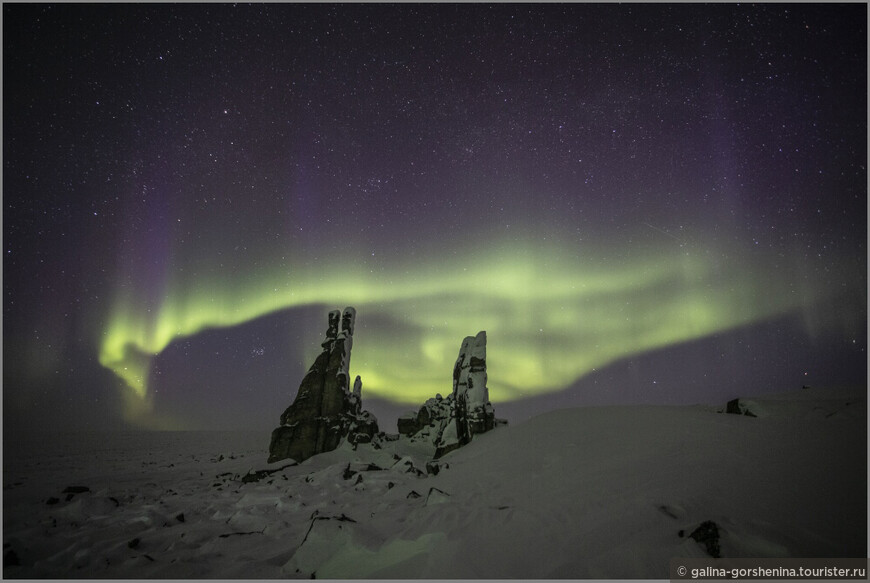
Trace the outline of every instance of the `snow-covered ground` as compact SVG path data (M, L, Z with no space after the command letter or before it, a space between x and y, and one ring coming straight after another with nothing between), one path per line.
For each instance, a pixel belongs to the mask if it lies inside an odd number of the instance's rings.
M3 486L4 577L91 578L362 578L666 578L671 557L705 557L705 548L687 535L706 520L718 524L722 556L765 557L867 556L867 459L866 394L810 389L752 400L757 418L719 413L725 403L714 406L639 406L582 408L556 411L476 437L470 445L444 457L437 476L425 473L432 451L404 439L384 443L384 449L341 449L288 467L286 462L267 465L269 433L225 432L45 435L43 440L5 444ZM277 470L257 481L242 482L249 470ZM69 486L88 488L87 492L64 492Z

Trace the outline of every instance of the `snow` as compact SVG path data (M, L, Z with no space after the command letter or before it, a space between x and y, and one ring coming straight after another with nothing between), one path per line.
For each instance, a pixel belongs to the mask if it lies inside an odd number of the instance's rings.
M718 524L722 556L865 556L867 549L867 505L866 394L812 389L754 398L752 404L764 417L723 414L724 403L683 407L630 406L563 409L476 436L469 445L444 456L437 476L424 472L434 450L430 444L402 439L383 442L383 449L346 446L297 464L267 464L269 432L205 432L43 435L26 442L4 443L4 577L75 578L486 578L666 578L671 557L706 557L704 547L686 535L707 519ZM258 471L261 480L242 483L242 476ZM63 493L68 486L87 486L88 492ZM10 564L10 551L20 565Z
M452 418L444 428L441 434L439 444L445 446L454 445L458 443L458 436L457 423L455 418Z

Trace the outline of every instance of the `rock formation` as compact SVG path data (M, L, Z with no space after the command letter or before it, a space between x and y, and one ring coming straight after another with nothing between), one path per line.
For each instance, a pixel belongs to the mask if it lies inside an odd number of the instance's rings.
M689 536L702 545L709 556L715 558L720 558L720 534L718 525L710 519L700 524Z
M758 417L756 409L757 408L756 404L752 401L737 398L727 402L726 407L726 414L732 414L743 415L751 417Z
M486 331L481 331L475 336L466 337L463 341L453 371L453 392L445 399L439 393L435 398L427 400L418 411L407 413L398 419L398 429L401 434L418 439L431 440L436 449L435 459L468 443L474 435L488 431L505 421L496 419L488 396L486 362Z
M399 433L408 436L431 437L432 442L438 436L446 423L450 419L453 409L453 398L450 394L446 400L441 394L437 394L435 398L430 398L422 405L418 411L412 411L400 416L397 423Z
M300 462L316 454L336 449L344 439L353 444L369 442L378 434L377 418L361 408L361 379L357 375L352 391L349 386L349 369L356 313L355 308L349 307L342 312L334 310L329 313L326 338L321 345L323 349L303 379L293 403L280 416L280 426L274 430L271 437L269 463L289 458Z

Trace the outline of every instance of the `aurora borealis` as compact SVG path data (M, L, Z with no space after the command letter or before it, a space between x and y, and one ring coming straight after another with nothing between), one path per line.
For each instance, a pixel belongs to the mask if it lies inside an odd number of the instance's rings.
M571 388L602 369L631 365L632 358L712 340L733 347L733 335L763 325L782 332L744 342L777 382L866 383L866 5L858 5L160 5L5 5L4 10L4 421L25 423L36 415L78 427L222 428L230 417L243 426L271 428L319 349L328 310L353 305L358 313L351 373L363 376L363 398L406 407L449 390L452 365L463 337L487 329L490 396L496 406L542 397L551 408L584 402ZM668 369L681 371L694 403L722 397L703 388L710 362L677 359ZM739 392L787 390L758 383ZM620 402L621 387L609 386L607 402ZM802 362L815 351L831 361Z

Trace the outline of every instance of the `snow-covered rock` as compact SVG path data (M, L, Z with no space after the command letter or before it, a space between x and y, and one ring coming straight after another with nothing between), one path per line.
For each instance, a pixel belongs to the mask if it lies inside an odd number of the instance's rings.
M762 406L755 401L740 398L731 400L727 403L725 412L729 414L734 414L743 415L751 417L761 417L766 416L766 412L764 411Z
M507 421L495 419L494 410L489 400L486 365L486 331L481 331L475 336L468 336L463 340L453 370L453 391L445 399L439 394L427 400L416 412L412 411L404 414L397 421L399 433L415 440L423 440L432 444L435 449L434 457L438 458L470 442L473 436L493 429L496 425L505 425Z
M400 434L410 437L419 434L419 437L434 441L443 430L444 426L453 414L453 398L451 394L446 400L438 393L435 398L430 398L421 406L419 410L405 413L397 421L397 426Z

